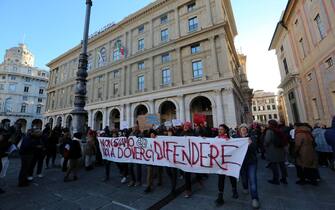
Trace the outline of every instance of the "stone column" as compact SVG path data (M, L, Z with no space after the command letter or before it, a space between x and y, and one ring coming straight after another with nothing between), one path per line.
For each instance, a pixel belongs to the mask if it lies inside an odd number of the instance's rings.
M154 100L149 100L148 102L149 106L149 110L150 108L149 113L151 114L155 114L156 112L155 111L154 104Z
M208 16L208 26L212 26L213 24L213 18L210 2L210 0L205 0L206 5L206 9Z
M219 90L215 90L215 98L216 106L217 114L216 112L217 118L217 124L218 122L217 126L218 126L223 123L224 123L225 120L224 119L223 111L222 96L221 89L217 89Z
M179 110L179 117L182 122L185 122L186 118L185 120L185 100L183 95L179 95L181 96L178 96Z
M148 44L149 49L154 47L154 27L153 20L150 20L149 23L149 34L150 32L149 41L149 46Z
M127 82L125 82L125 84L128 88L127 95L131 95L132 93L132 71L130 63L127 67Z
M94 93L94 85L95 81L94 80L96 79L92 78L91 79L91 102L94 102L95 97L93 96L95 96Z
M227 42L226 38L225 33L221 33L223 34L220 34L218 38L219 38L220 44L221 45L222 61L223 65L220 70L223 76L225 77L229 77L233 76L233 72L232 74L233 69L230 69L230 62L228 56L229 52L228 47L226 42Z
M107 108L103 108L102 113L103 111L103 124L102 129L104 129L108 124L108 115Z
M180 37L180 27L179 20L180 22L179 17L179 9L178 7L174 10L175 16L175 17L176 33L175 31L176 35L176 39Z
M149 91L150 90L154 91L155 89L155 70L154 65L155 67L154 62L154 57L151 57L149 58L150 62L150 72L151 82L151 86L149 87Z
M130 30L129 33L129 45L128 49L129 55L130 57L133 53L133 48L132 44L133 46L132 30Z
M125 111L126 119L125 120L129 123L127 124L131 127L133 126L133 122L131 112L131 104L126 104L125 107L126 110Z
M181 49L180 47L176 49L177 63L177 68L176 70L177 74L175 78L176 80L176 85L181 85L179 86L183 85L183 69L182 60Z
M108 73L106 73L105 76L104 91L104 97L105 95L104 99L105 101L108 100L109 96L109 86L108 88L109 82Z
M237 124L236 110L236 106L234 97L233 88L228 88L230 87L223 89L224 111L224 117L225 121L224 121L227 126L232 127L234 128Z
M209 39L210 40L211 50L211 58L212 66L213 68L212 67L213 78L219 78L219 76L218 63L216 47L215 42L215 38L214 36Z
M127 67L123 66L120 73L121 78L120 89L120 96L125 96L127 92L126 87L126 68Z

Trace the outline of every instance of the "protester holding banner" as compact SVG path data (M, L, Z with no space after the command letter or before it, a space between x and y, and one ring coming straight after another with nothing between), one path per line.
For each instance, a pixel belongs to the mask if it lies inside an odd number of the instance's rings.
M252 201L252 207L255 208L259 208L259 202L257 186L257 137L252 135L250 137L248 131L248 127L246 124L242 124L239 128L239 132L238 138L249 138L249 144L247 152L243 162L242 167L240 172L242 181L243 188L243 192L247 195L249 189L251 195Z
M142 165L140 164L133 163L129 163L128 165L129 167L131 179L130 183L128 185L129 187L136 186L141 186L142 184ZM138 125L136 125L133 130L130 136L134 136L139 138L143 138L145 134L144 135L144 130L140 130ZM135 173L136 170L136 175Z
M154 171L155 170L157 169L158 175L158 184L156 185L160 186L162 185L162 181L163 167L159 166L157 166L147 165L147 186L144 192L147 193L151 192L153 187ZM153 129L152 128L149 132L150 138L155 139L157 136L157 132Z
M177 168L167 167L166 166L166 170L171 182L171 189L170 194L175 195L175 193L177 182L177 173L178 169ZM174 136L174 132L172 128L169 128L167 131L167 136Z
M226 175L218 175L218 188L219 190L218 197L215 202L217 206L223 205L224 203L223 195L224 189L224 184ZM222 123L219 127L219 133L218 138L219 138L225 141L229 141L230 139L229 132L229 128L227 125L223 124ZM231 183L233 194L232 198L236 199L238 198L237 187L237 180L235 177L229 176L230 181Z

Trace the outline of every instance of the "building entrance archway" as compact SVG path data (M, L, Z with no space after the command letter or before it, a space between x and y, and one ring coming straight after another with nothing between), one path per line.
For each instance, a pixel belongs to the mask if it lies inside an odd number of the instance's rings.
M191 121L194 123L194 118L197 114L198 116L200 115L204 116L208 126L211 127L213 127L213 119L212 106L211 102L207 97L203 96L198 96L191 101L190 106Z

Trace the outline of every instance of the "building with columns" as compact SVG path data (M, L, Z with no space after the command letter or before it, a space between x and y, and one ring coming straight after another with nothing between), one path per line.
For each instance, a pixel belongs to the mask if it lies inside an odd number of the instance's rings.
M300 122L307 122L311 124L319 122L330 125L332 116L335 115L335 68L334 64L335 48L335 0L315 0L311 1L305 0L297 1L289 0L280 20L277 25L270 45L269 50L275 50L280 68L281 82L279 86L282 90L282 95L289 123Z
M47 96L46 91L49 73L47 71L34 67L34 57L25 44L19 44L19 47L14 47L6 50L4 61L0 66L0 121L4 124L12 125L15 123L19 123L22 127L22 131L24 132L33 126L36 126L42 128L43 121L43 117L42 115L44 111Z
M87 101L86 108L88 112L87 121L88 126L98 130L107 126L119 128L121 122L126 122L132 127L136 122L137 116L148 113L159 113L162 122L178 119L182 121L193 121L194 113L200 113L206 115L207 122L212 126L217 126L223 122L232 127L243 122L250 121L251 92L247 82L245 65L246 57L238 55L234 45L234 41L237 31L230 0L157 0L117 23L109 26L91 36L88 43L88 66ZM47 92L48 96L45 120L55 125L60 124L67 127L71 126L72 117L69 113L73 110L75 78L81 46L79 45L52 60L49 64L51 76Z

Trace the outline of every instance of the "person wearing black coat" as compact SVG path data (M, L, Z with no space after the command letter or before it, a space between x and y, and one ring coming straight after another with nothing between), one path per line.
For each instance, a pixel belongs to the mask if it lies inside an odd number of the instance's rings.
M66 144L66 149L69 150L69 156L68 154L69 160L69 167L64 178L64 182L70 181L69 177L72 172L73 174L73 179L74 181L78 179L77 174L78 171L80 167L80 162L82 155L81 147L81 143L80 142L82 137L82 133L75 133L73 137L73 139L67 146Z
M27 135L23 137L21 144L17 145L19 146L19 151L21 162L21 166L18 179L18 186L20 187L24 187L29 185L28 176L31 164L33 157L34 150L33 137L34 135L32 130L28 130Z
M46 151L45 143L43 138L41 130L37 129L33 129L32 136L31 134L32 139L33 149L33 158L30 167L28 179L30 181L34 180L33 179L34 170L37 163L37 177L41 178L43 177L42 173L44 157L45 157Z

